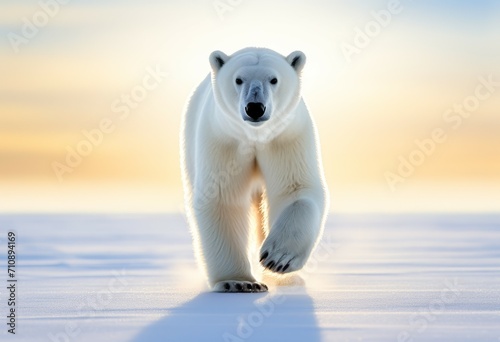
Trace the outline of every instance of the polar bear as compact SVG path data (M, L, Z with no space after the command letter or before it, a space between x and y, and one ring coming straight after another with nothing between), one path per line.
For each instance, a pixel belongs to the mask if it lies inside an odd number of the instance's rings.
M297 271L304 266L322 232L328 206L328 193L323 174L319 143L315 126L301 95L301 73L307 57L298 50L285 57L271 50L263 48L245 48L229 56L220 51L213 51L209 58L212 71L196 89L189 101L182 120L181 141L181 164L185 197L186 211L199 261L204 265L211 289L216 292L265 292L269 287L254 277L249 256L250 241L256 241L260 249L260 262L266 272L281 274Z

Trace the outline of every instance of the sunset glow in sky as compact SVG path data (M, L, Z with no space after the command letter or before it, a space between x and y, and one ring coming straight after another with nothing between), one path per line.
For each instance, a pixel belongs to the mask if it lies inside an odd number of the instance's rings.
M209 71L208 55L215 49L229 54L246 46L264 46L285 54L301 49L308 57L303 76L303 95L318 126L327 181L331 190L332 211L500 211L500 3L496 1L308 1L113 1L71 1L66 4L41 0L48 4L45 9L36 1L17 1L2 4L0 15L0 148L0 212L91 211L146 212L182 210L182 193L179 164L179 130L181 114L189 95Z

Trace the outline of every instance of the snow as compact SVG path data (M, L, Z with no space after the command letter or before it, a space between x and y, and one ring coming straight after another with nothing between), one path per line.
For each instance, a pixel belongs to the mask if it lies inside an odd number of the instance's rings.
M331 215L322 240L303 273L306 287L271 287L267 294L227 294L209 293L194 260L191 240L185 219L180 215L0 215L1 263L6 264L6 233L13 230L17 233L18 297L16 337L9 336L5 323L0 333L1 340L30 341L485 341L500 341L500 215L491 214ZM1 316L7 316L5 285L1 285ZM6 267L2 266L0 281L6 285Z

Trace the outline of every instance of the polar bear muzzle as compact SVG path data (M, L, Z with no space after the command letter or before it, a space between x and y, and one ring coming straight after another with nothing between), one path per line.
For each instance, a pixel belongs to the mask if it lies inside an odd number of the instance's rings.
M261 117L265 114L266 108L263 103L257 102L250 102L246 105L245 110L246 113L249 118L245 117L244 119L247 121L251 120L252 121L262 121L267 120ZM263 120L259 120L262 118Z

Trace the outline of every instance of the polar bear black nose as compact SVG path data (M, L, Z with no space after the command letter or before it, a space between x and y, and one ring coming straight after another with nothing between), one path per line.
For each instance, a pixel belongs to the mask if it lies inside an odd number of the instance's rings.
M262 103L254 102L249 102L245 108L246 114L254 120L256 120L263 116L265 112L266 108Z

